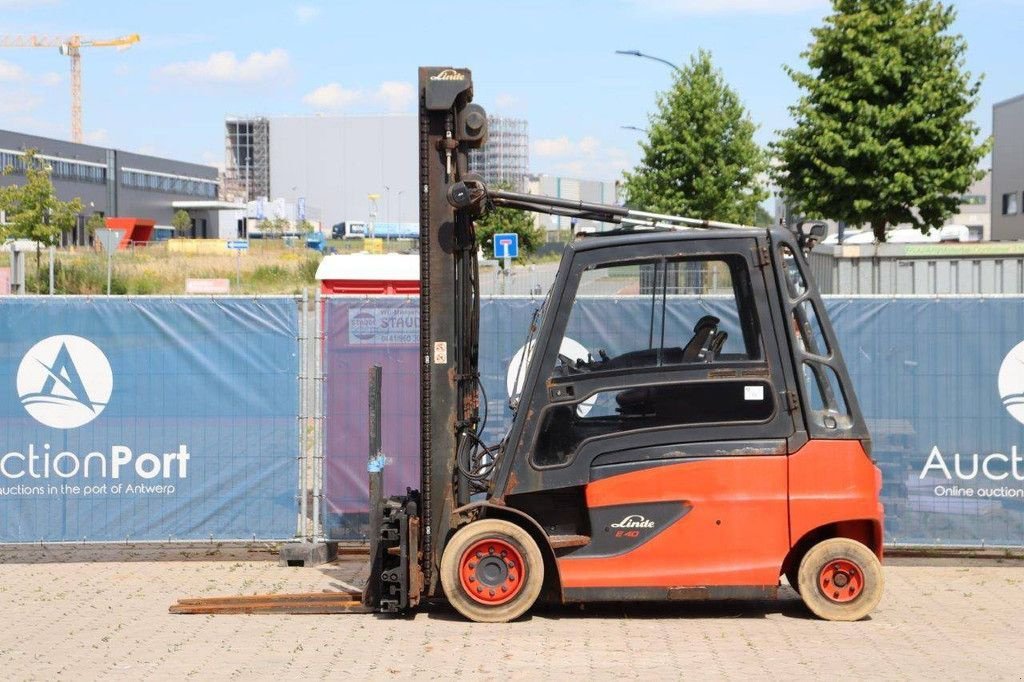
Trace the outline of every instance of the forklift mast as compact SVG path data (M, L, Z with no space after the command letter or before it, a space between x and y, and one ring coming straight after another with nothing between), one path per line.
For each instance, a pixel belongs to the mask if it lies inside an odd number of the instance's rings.
M473 92L470 70L445 67L423 67L419 69L420 268L421 274L420 324L422 365L420 369L421 469L422 569L425 589L431 596L438 591L438 568L440 545L450 530L449 520L452 510L470 501L468 481L456 479L457 457L469 447L478 426L478 349L479 301L476 244L470 212L455 209L446 196L446 189L468 178L468 151L486 141L488 119L482 107L471 103Z

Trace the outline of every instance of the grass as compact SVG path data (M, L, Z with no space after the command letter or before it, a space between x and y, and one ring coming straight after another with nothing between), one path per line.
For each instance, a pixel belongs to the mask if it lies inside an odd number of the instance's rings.
M303 289L316 284L315 274L322 257L319 253L301 246L287 247L279 240L250 240L250 249L239 257L233 253L203 254L170 253L165 243L155 243L146 247L114 254L110 293L118 295L157 295L184 294L186 279L229 279L232 294L299 294ZM55 268L55 294L101 295L106 293L107 259L103 251L79 247L57 252ZM37 266L34 252L26 255L26 288L28 293L49 293L48 256L44 251ZM363 250L362 239L329 240L328 245L338 253L353 253ZM383 244L385 252L410 252L414 246L413 240L386 240ZM550 253L521 259L519 265L557 261L560 253ZM0 267L8 266L9 255L0 252Z
M321 258L320 254L305 248L285 248L277 244L258 245L254 245L245 255L238 256L228 253L212 255L168 253L165 245L158 244L142 249L114 254L113 258L111 293L125 295L184 294L187 279L230 279L232 294L298 294L305 288L316 284L315 273ZM107 260L104 253L90 250L58 251L55 268L55 293L97 295L106 293ZM34 256L28 256L26 284L29 293L48 293L48 260L43 256L37 269Z

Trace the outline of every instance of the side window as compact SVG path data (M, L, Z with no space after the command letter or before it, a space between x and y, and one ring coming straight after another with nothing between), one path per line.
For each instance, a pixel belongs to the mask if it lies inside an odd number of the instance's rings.
M826 429L846 428L850 425L851 417L842 386L834 369L827 363L833 352L828 343L815 302L811 297L804 297L808 290L806 281L794 254L788 245L783 244L780 249L791 310L790 321L798 352L804 357L799 362L806 400L805 413L812 423Z
M712 259L669 259L603 264L584 271L571 309L554 376L618 370L641 370L683 364L759 360L762 356L760 335L746 259L740 256L718 256Z
M589 438L642 429L678 426L767 422L774 414L775 406L771 384L762 380L744 381L722 380L643 386L600 392L579 403L548 407L534 450L534 461L539 466L555 466L569 462L580 443Z
M589 395L580 394L574 401L545 407L533 452L535 466L560 466L569 462L583 441L628 431L677 427L761 423L771 420L777 413L775 394L767 373L747 257L727 254L707 258L656 259L604 264L583 271L551 378L580 382L614 372L615 388L601 389L602 383L575 383L576 390L598 391ZM749 380L738 380L736 372L711 380L704 372L672 383L661 383L664 371L707 367L709 363L756 363Z

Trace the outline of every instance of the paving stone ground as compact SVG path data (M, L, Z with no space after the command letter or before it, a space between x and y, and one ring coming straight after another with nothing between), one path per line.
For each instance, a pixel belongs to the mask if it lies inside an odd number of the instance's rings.
M856 623L826 623L809 617L795 593L786 588L778 601L543 609L522 621L503 625L471 625L443 606L400 619L361 615L309 616L174 616L166 608L180 596L323 590L361 580L362 563L352 560L317 568L282 568L266 560L174 560L152 561L81 561L82 554L69 551L56 562L25 562L15 554L0 552L0 677L7 679L322 679L343 676L364 679L546 679L566 676L587 679L1018 679L1024 676L1024 566L960 561L940 565L888 564L885 598L871 619Z

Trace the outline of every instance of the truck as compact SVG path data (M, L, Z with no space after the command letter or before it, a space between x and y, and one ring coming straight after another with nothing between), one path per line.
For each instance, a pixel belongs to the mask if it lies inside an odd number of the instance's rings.
M525 615L537 602L578 603L774 598L784 576L812 613L827 620L854 621L869 615L883 594L881 474L871 458L871 440L836 338L804 255L824 234L823 226L756 228L490 188L468 169L468 152L487 141L487 112L473 100L472 73L464 68L424 67L419 69L421 479L419 489L383 500L380 467L370 467L371 515L370 578L361 593L191 600L171 608L177 612L406 612L441 599L472 622L506 622ZM513 419L498 443L483 442L480 416L478 247L473 221L499 206L607 222L613 229L577 237L565 247L553 285L533 317L510 404ZM632 306L632 315L608 346L567 354L564 343L589 313L590 291L614 291Z

